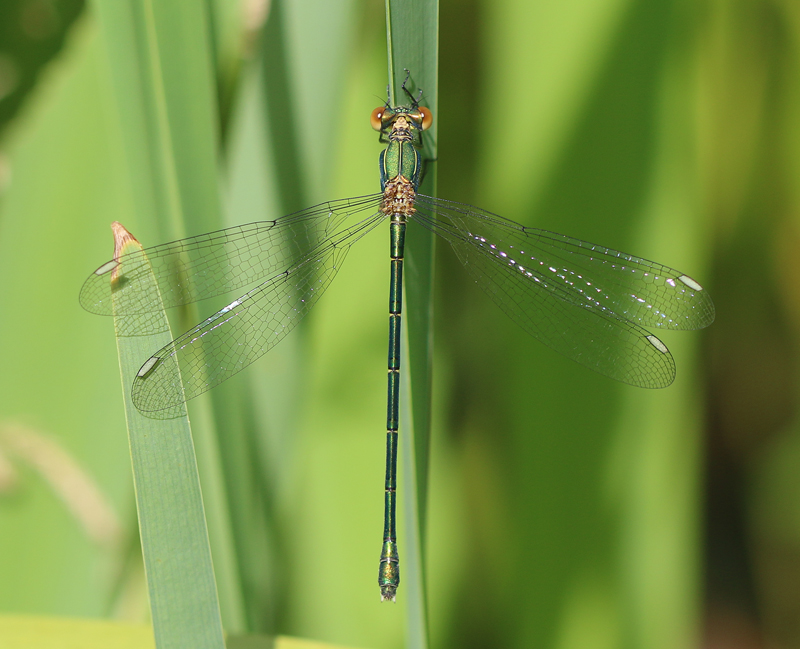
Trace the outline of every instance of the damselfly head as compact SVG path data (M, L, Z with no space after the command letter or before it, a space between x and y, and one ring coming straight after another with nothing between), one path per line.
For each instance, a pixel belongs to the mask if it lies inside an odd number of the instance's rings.
M377 131L384 131L391 128L395 121L401 117L405 117L407 121L412 122L415 127L420 130L426 130L432 125L432 112L426 107L417 107L411 108L405 107L391 108L385 105L376 108L371 112L370 122L373 129Z

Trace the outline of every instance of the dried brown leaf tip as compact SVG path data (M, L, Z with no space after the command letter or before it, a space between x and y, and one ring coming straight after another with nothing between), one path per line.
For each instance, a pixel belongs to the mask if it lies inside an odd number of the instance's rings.
M111 224L114 240L114 261L117 264L112 274L112 282L117 280L120 269L119 259L124 255L128 246L135 245L141 249L141 245L137 239L120 223L115 221Z

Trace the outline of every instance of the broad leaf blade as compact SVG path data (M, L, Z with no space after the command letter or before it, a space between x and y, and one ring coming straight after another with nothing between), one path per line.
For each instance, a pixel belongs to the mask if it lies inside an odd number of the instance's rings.
M185 406L177 408L173 418L157 420L147 418L137 411L131 400L131 384L143 362L153 350L172 340L166 315L162 310L159 323L152 322L154 314L146 314L151 326L161 324L160 332L147 336L126 336L136 316L114 316L132 463L141 541L156 644L159 649L186 647L224 647L221 619L193 441ZM115 257L142 246L119 225L115 224ZM115 270L109 273L109 281L115 282ZM158 292L156 281L151 278L152 290Z

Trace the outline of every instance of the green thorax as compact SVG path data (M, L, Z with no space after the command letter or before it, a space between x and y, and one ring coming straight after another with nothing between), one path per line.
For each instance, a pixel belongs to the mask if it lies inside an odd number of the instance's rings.
M422 147L421 138L421 118L418 110L410 108L401 107L385 110L381 116L381 141L388 141L388 146L380 155L381 191L385 189L386 182L392 180L401 175L411 182L416 192L420 181L421 163L421 156L418 149Z

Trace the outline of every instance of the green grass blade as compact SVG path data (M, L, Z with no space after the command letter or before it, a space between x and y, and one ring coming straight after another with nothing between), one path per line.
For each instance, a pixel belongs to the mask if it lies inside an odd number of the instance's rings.
M224 424L225 439L220 448L230 506L230 519L236 546L248 630L254 632L274 632L276 609L280 608L280 579L274 567L281 565L279 544L273 518L274 494L270 488L277 478L271 467L261 467L264 429L257 406L265 400L255 398L259 388L251 389L251 384L270 374L269 364L275 353L280 354L291 341L285 341L279 348L244 372L233 377L211 393L216 419L221 430ZM225 172L227 187L226 225L233 225L273 217L281 213L270 200L270 174L261 152L265 144L260 137L260 101L258 65L254 65L242 71L242 83L231 114ZM265 408L271 411L273 406L271 397ZM286 400L278 400L277 408L281 407Z
M345 59L358 16L351 1L332 4L321 0L303 3L272 2L254 59L245 69L231 116L226 156L226 225L271 219L331 197L331 161L339 162L335 138L320 137L320 97L335 106L348 88L344 81ZM285 524L281 526L280 511L287 507L286 486L300 438L298 432L300 415L307 407L308 356L305 336L309 323L303 322L296 332L252 367L212 392L218 422L224 422L225 443L220 447L230 499L230 508L250 631L270 633L281 627L280 615L288 599L285 586L291 567Z
M217 230L222 223L218 181L218 112L206 5L186 0L166 3L147 1L96 2L95 6L107 55L127 164L128 178L135 207L137 235L149 241L160 242L180 238L188 234ZM232 632L244 630L242 594L212 409L208 397L201 397L192 404L197 455L200 466L222 610L226 628ZM194 307L182 310L179 327L185 329L201 319Z
M406 237L404 329L405 363L401 393L401 406L404 429L401 433L401 448L405 459L402 464L403 486L409 492L404 499L403 516L406 530L404 556L401 560L403 579L408 599L407 618L409 647L424 647L428 646L428 630L425 585L425 551L431 404L431 373L433 342L433 278L434 246L432 232L411 226ZM420 191L432 195L436 194L436 173L433 161L436 157L438 102L438 0L416 0L412 2L386 1L390 97L393 105L406 105L410 102L401 87L408 70L410 75L406 88L416 97L419 90L423 91L421 103L433 110L434 124L423 136L425 147L422 155L429 161Z
M216 103L205 9L201 4L182 1L170 3L136 2L95 3L108 54L131 177L139 213L156 217L163 236L183 236L187 214L203 231L212 230L220 224L220 205L217 180L217 128Z
M252 30L253 26L248 24L244 4L240 2L230 2L226 0L207 0L209 17L208 21L212 54L212 64L216 75L218 106L223 141L227 141L227 133L233 102L240 79L241 70L250 34L246 30ZM252 22L254 18L250 17L248 21Z
M187 647L205 648L224 647L221 618L192 435L185 407L181 406L170 419L148 419L138 412L131 402L131 384L144 359L172 339L164 310L157 314L145 314L157 333L147 336L127 336L126 330L138 316L115 316L116 331L143 557L156 645L160 649ZM126 252L141 250L141 245L115 223L115 259ZM157 293L157 285L152 278L152 290Z

